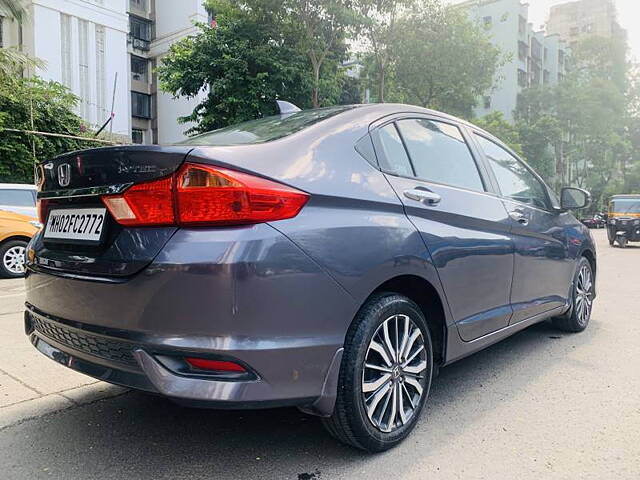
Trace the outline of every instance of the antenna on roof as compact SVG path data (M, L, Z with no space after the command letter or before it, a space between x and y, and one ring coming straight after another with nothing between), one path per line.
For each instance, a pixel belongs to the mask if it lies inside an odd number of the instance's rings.
M289 102L280 100L276 100L280 115L290 115L301 111L301 109L295 105Z

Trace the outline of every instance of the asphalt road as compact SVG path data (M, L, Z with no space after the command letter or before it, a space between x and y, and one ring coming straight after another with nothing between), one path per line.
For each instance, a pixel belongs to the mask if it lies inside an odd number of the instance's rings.
M599 230L599 295L589 331L578 335L559 334L548 324L541 324L443 370L434 384L429 405L413 435L401 446L382 455L368 455L337 444L323 430L318 420L290 409L243 412L224 412L181 408L163 399L133 392L32 419L0 430L0 479L217 479L421 479L426 478L449 479L640 479L640 248L614 249L605 244L603 232Z

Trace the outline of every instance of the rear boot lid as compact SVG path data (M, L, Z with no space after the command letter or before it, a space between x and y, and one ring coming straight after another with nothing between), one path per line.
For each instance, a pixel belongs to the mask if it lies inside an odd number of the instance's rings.
M49 213L66 209L73 212L85 209L104 209L100 196L122 192L132 185L168 176L174 173L184 161L192 147L129 146L97 149L70 153L38 164L36 177L39 187L38 197L42 210L42 221L46 226ZM87 243L77 243L44 237L44 230L37 235L32 244L35 254L27 261L32 268L54 272L93 276L124 277L137 273L151 262L178 228L173 226L128 228L115 222L107 209L101 242Z

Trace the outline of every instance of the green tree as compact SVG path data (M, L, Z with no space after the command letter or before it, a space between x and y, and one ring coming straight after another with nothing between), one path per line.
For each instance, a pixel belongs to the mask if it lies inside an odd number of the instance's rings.
M327 61L333 62L333 70L335 74L335 66L343 60L346 50L345 40L350 30L356 24L356 18L350 10L350 2L343 0L287 0L282 3L286 11L291 17L292 24L300 26L302 42L300 46L307 54L311 63L313 81L312 102L313 107L318 108L321 104L321 70Z
M193 132L202 132L242 121L275 113L275 99L282 98L293 102L303 108L336 104L341 94L344 74L339 65L340 54L327 53L320 67L320 78L316 78L309 59L305 33L290 11L284 13L281 2L216 0L207 3L217 21L216 29L200 24L198 33L174 44L158 69L161 87L176 96L193 97L204 97L192 114L180 120L197 122Z
M404 14L415 4L417 0L354 0L353 6L359 17L359 36L365 45L369 54L368 58L370 77L374 79L374 84L378 102L383 103L387 100L388 78L393 68L394 48L399 31L398 19Z
M37 79L29 79L0 77L0 182L33 182L33 162L50 158L63 153L80 149L94 147L95 142L72 139L37 135L7 130L32 130L80 136L84 129L81 119L73 112L77 99L63 86L54 82L47 82Z
M571 68L565 80L553 88L530 88L521 94L516 114L525 154L529 159L535 158L540 168L548 172L554 170L556 187L573 185L586 188L592 192L595 205L600 205L608 191L623 189L625 174L631 167L630 119L636 102L629 99L629 67L626 61L626 44L619 38L607 39L594 37L577 43L571 58Z
M399 84L405 91L410 102L426 107L430 107L467 118L471 117L478 98L492 86L495 73L501 61L500 51L492 44L485 31L468 19L464 11L443 6L439 0L426 0L398 21L398 34L395 38L393 50L398 53L395 57L395 75Z

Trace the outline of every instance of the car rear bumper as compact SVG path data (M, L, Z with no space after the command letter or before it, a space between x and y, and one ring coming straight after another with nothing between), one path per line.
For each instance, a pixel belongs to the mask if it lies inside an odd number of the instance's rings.
M26 330L37 349L59 363L101 380L164 395L180 402L220 408L248 408L295 405L322 415L331 414L335 392L331 379L337 376L340 355L347 329L357 307L352 297L286 237L268 225L257 225L246 228L178 231L149 266L132 277L114 282L29 268L26 277ZM251 378L233 379L199 375L175 369L164 357L183 358L187 356L235 361L252 373Z
M337 376L337 370L331 373L333 362L325 365L326 373L306 382L300 376L303 372L283 368L276 376L269 372L268 378L259 373L267 365L324 365L327 358L341 357L341 348L308 344L281 344L279 348L262 348L254 342L244 342L245 349L232 351L195 348L184 349L185 338L176 346L172 346L170 338L144 338L131 332L96 329L90 326L53 318L28 305L25 314L25 330L35 348L51 359L69 368L106 382L165 396L180 403L201 407L241 409L286 406L297 406L313 411L315 404L326 403L331 392L324 392L322 388L328 377ZM230 359L249 366L251 377L245 380L232 380L209 375L196 374L192 375L174 371L162 361L165 357L203 356ZM317 410L317 414L330 414ZM199 340L193 339L194 347Z

